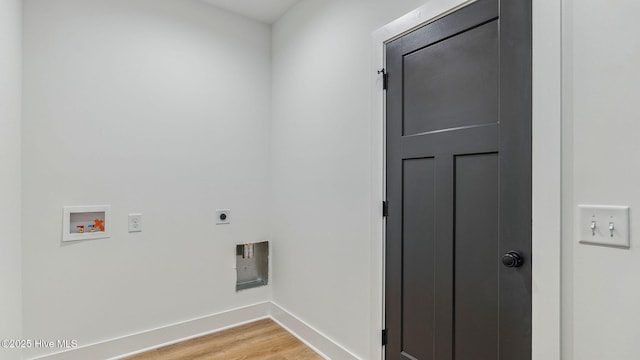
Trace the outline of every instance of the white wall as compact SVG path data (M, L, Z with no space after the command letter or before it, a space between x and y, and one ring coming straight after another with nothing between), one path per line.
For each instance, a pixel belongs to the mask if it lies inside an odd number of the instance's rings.
M370 119L370 38L373 30L423 4L425 0L304 0L274 25L272 59L268 27L213 9L197 1L163 0L26 0L24 122L22 127L24 338L72 338L82 345L270 299L270 288L234 293L233 243L267 238L269 226L274 238L274 301L360 357L371 358L369 333L371 328L370 239L371 124ZM640 155L635 99L640 92L638 23L634 17L640 7L634 0L563 1L564 44L563 49L563 360L640 359L640 334L638 330L640 254L635 233L639 233L640 171L633 169ZM0 0L0 163L3 169L0 186L0 266L3 288L0 337L20 337L20 0ZM578 245L575 236L575 206L582 203L631 205L632 247L628 250ZM63 205L104 204L114 206L114 238L63 246L59 243ZM144 212L144 233L126 233L126 214ZM232 208L233 225L213 227L212 212L220 208ZM17 354L0 350L1 359Z
M2 285L2 293L0 297L0 339L18 339L22 338L21 309L21 225L21 199L21 156L20 152L21 88L22 67L21 58L21 38L22 2L18 0L0 0L0 194L0 281ZM20 351L0 348L0 360L20 359Z
M371 359L370 341L371 328L379 326L371 322L371 178L371 70L371 37L374 30L423 4L425 0L382 0L376 1L354 0L305 0L292 9L273 26L273 86L272 181L274 254L274 301L363 359Z
M77 339L80 346L267 300L272 296L270 287L235 293L235 243L258 241L268 237L267 211L270 101L270 27L224 12L196 0L26 0L25 9L24 43L25 47L24 112L23 133L24 337L40 339ZM112 238L61 245L62 207L66 205L95 205L112 204ZM127 213L143 212L143 233L127 233ZM216 226L214 216L216 208L231 208L232 225Z
M640 91L640 39L637 35L640 31L637 15L640 11L640 3L632 0L594 0L590 1L564 0L564 147L564 253L564 359L569 360L634 360L640 358L640 305L640 190L640 169L637 164L640 157L640 115L637 104ZM625 250L577 244L576 231L576 205L585 204L631 205L631 249Z

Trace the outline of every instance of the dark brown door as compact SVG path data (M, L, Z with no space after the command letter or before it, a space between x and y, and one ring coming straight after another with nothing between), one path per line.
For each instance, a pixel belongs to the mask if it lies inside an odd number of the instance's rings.
M386 293L387 359L452 360L531 360L531 4L530 0L480 0L385 45L388 77L387 103L387 174Z

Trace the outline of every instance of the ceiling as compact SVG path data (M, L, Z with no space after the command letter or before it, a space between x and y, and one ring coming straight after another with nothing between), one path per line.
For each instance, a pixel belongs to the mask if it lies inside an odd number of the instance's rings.
M269 24L273 23L299 0L201 0L205 2L220 8Z

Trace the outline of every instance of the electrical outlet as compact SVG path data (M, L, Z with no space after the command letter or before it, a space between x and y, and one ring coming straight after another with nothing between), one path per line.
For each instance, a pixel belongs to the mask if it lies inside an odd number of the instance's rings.
M128 231L131 232L141 232L142 230L142 214L129 214L128 217Z
M228 209L220 209L216 211L216 223L217 225L230 224L230 210Z

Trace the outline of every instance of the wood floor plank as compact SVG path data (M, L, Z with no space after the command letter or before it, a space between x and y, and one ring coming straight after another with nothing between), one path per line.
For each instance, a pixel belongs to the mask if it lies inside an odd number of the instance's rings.
M178 343L153 350L126 358L124 360L254 360L319 360L324 359L277 324L272 319L265 319L227 330Z

